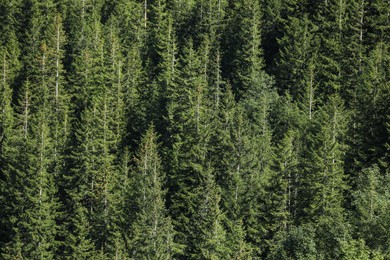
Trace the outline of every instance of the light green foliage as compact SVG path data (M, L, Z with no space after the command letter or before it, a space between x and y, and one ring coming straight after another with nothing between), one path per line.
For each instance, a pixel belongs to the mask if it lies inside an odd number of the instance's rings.
M389 218L388 216L390 208L389 197L389 193L386 186L389 184L389 179L388 174L384 176L381 176L378 166L374 165L373 166L365 169L360 173L357 182L357 189L353 194L354 199L353 204L356 208L356 224L359 228L356 233L365 240L367 245L384 253L385 254L389 254L389 243L388 234L389 226L388 222Z
M317 255L316 245L314 239L315 235L315 231L312 225L302 225L297 227L293 227L290 231L280 234L280 239L274 249L269 256L269 259L285 259L289 258L298 259L315 259Z

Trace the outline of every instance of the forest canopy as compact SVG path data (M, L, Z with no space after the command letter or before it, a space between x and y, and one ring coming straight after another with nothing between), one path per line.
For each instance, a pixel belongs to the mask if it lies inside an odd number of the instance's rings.
M390 2L385 0L30 0L0 0L0 259L390 259Z

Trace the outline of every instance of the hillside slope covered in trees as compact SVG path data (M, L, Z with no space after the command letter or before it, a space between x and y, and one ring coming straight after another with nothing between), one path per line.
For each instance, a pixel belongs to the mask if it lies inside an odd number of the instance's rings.
M390 2L385 0L62 0L0 0L0 259L390 259Z

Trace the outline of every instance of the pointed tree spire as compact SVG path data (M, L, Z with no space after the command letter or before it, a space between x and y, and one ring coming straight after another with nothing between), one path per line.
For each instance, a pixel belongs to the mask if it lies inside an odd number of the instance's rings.
M137 157L135 162L136 166L132 175L134 179L133 183L136 194L136 200L137 210L135 222L132 224L130 246L130 255L135 258L162 259L167 259L172 257L175 252L175 245L173 241L175 235L171 221L167 214L165 207L165 192L164 188L165 182L165 174L163 173L159 154L157 148L157 137L153 126L150 127L143 137Z

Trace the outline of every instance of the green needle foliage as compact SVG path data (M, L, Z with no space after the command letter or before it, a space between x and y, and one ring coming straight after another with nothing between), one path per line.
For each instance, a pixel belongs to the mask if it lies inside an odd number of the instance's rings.
M167 212L165 208L165 196L166 190L164 189L165 181L165 174L163 173L160 158L157 149L157 137L153 126L151 126L145 134L142 139L139 152L136 158L134 173L133 172L134 180L133 184L135 195L135 202L137 209L135 220L131 226L130 255L136 259L170 259L176 252L177 248L174 242L174 232L170 217L167 216Z
M274 0L0 0L0 259L389 259L390 90L390 6L388 0L324 0L318 1Z

